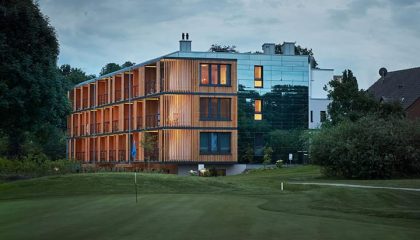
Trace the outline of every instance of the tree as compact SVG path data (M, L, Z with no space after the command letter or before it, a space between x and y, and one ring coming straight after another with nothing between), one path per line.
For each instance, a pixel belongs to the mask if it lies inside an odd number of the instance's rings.
M209 52L226 52L237 53L236 47L235 45L229 46L231 45L223 45L223 46L219 44L212 44L209 50Z
M129 67L135 65L135 63L128 61L127 61L121 65L121 68L124 68Z
M143 148L145 159L147 163L147 168L149 172L150 170L150 164L151 156L156 147L156 136L151 134L152 133L145 132L140 142L140 146Z
M65 64L61 66L60 66L59 70L62 76L72 85L78 84L78 83L97 77L94 75L88 75L83 71L79 68L74 68L69 65L70 64Z
M351 70L345 70L343 73L342 79L332 79L324 89L328 92L328 96L332 101L328 106L328 111L331 123L334 125L346 119L353 121L357 120L369 113L379 112L384 118L388 115L402 116L404 115L402 107L396 103L380 103L377 101L366 91L358 89L357 79Z
M314 57L314 55L312 49L301 47L303 46L297 45L295 47L295 55L307 55L311 57L312 57L313 61L312 62L312 66L313 68L317 68L318 64ZM282 54L282 48L281 50L282 44L276 44L275 47L275 53L278 54Z
M122 67L119 65L115 63L109 63L107 64L102 68L100 72L100 76L113 72L120 70Z
M38 5L31 0L23 0L19 1L3 1L0 10L1 19L0 24L0 114L3 118L0 122L0 130L8 138L8 156L17 157L23 154L23 147L32 135L31 141L39 142L38 134L43 133L45 129L56 128L65 128L65 117L71 109L65 94L69 87L66 81L61 77L57 70L57 58L59 51L59 47L54 28L48 23L48 18L41 13Z
M273 149L271 147L267 146L264 148L264 152L263 161L264 167L265 169L266 165L270 164L272 160Z

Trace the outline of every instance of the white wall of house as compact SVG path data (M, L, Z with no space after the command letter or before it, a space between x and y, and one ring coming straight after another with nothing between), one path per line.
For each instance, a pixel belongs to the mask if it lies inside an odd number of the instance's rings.
M323 90L324 86L328 84L329 81L333 79L333 69L311 69L309 89L308 120L308 128L311 129L319 128L321 125L321 111L327 113L327 109L328 105L331 101L327 98L327 92Z

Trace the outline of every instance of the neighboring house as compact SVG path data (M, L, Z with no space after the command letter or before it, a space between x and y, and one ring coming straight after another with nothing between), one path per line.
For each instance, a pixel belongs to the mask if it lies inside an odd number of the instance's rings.
M180 50L76 85L68 94L73 106L73 111L68 121L68 157L88 163L103 164L133 164L142 167L149 158L153 163L153 168L163 168L170 172L177 172L197 168L197 164L216 167L222 171L228 171L245 153L247 146L252 146L255 157L261 157L269 130L282 129L282 130L316 128L326 116L326 106L329 102L322 88L332 77L332 70L311 68L312 57L294 54L294 43L283 43L282 55L275 54L275 43L267 43L263 44L263 53L200 52L191 51L191 41L183 38L180 42ZM139 144L146 134L153 137L153 149L145 152Z
M382 77L375 82L368 90L368 91L374 95L376 99L386 102L400 102L402 106L405 111L408 118L413 120L420 119L420 67L416 67L418 68L414 68L389 72L387 74L384 78Z

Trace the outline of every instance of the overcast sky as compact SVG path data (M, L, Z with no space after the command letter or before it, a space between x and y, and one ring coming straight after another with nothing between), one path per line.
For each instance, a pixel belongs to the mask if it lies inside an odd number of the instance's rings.
M50 18L50 22L56 29L60 45L59 64L67 63L74 67L79 67L89 74L98 74L102 66L110 62L122 63L128 61L139 63L178 50L178 43L182 32L189 32L193 51L206 51L212 43L235 45L240 52L261 50L261 45L265 42L281 43L285 41L294 41L301 46L312 48L320 68L335 68L335 74L339 74L345 69L351 69L357 77L361 88L367 88L379 77L378 72L379 68L384 66L390 71L420 66L420 0L318 0L268 0L264 1L238 0L121 0L38 0L42 11Z

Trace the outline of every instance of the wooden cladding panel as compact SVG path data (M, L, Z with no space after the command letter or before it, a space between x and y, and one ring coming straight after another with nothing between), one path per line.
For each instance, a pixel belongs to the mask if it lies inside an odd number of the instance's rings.
M163 162L198 162L237 162L237 130L230 131L220 130L200 130L182 129L184 130L176 129L169 130L163 130L163 143L165 147L162 152ZM231 154L219 155L200 155L200 132L231 132Z

